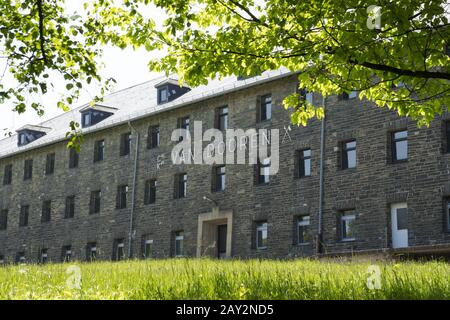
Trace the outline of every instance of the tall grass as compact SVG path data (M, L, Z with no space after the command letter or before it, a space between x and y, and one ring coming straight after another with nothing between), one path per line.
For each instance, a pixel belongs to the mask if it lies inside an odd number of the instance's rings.
M241 260L221 261L202 259L173 259L169 260L158 260L61 264L10 266L0 268L0 299L450 299L450 265L444 262L428 262L378 263L381 273L380 289L369 289L367 285L369 263L320 261L312 260L278 261ZM79 266L81 271L81 284L79 288L67 285L67 280L71 275L66 269L73 264Z

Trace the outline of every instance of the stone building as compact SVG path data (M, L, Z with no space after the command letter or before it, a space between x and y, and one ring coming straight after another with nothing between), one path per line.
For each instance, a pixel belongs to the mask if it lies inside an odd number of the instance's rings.
M40 124L24 126L14 135L0 141L0 252L0 262L37 262L73 260L140 258L159 258L171 256L252 257L288 257L366 252L404 252L445 253L450 251L450 143L450 127L445 119L435 119L428 128L418 128L415 122L358 99L355 93L325 99L326 116L324 121L314 120L305 128L290 125L290 113L282 107L282 99L297 90L296 75L283 69L244 79L232 77L210 81L208 85L195 88L180 87L175 80L161 77L109 95L97 106L86 105ZM275 175L266 175L263 164L227 164L223 166L199 164L173 164L170 153L178 142L170 139L175 128L188 128L192 134L194 121L201 121L203 128L279 129L279 172ZM79 154L67 148L66 133L72 120L81 123L84 140ZM321 102L323 98L307 93L305 98Z

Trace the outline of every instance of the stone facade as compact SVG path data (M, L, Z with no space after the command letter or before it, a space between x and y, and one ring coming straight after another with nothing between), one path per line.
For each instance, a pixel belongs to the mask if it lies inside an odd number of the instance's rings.
M112 259L115 240L123 238L126 256L142 257L145 240L153 240L151 257L160 258L176 255L175 232L183 231L184 256L196 256L204 252L203 235L198 234L199 224L209 217L224 218L232 230L228 230L227 257L289 257L314 255L317 251L318 216L319 206L320 121L314 120L306 127L291 126L290 138L283 135L290 123L289 112L282 107L283 98L296 90L297 83L295 75L285 77L165 112L86 134L79 157L79 166L69 170L69 152L64 141L3 157L0 161L0 175L6 165L13 164L12 184L0 186L0 209L8 209L7 229L0 231L0 254L5 262L14 262L22 251L28 261L39 261L42 249L47 249L49 261L61 261L63 246L71 246L73 259L85 260L87 243L97 243L97 259ZM386 249L392 247L390 204L406 201L408 208L408 247L430 247L450 244L445 199L450 193L450 154L444 152L443 120L434 120L428 128L418 128L415 122L397 116L392 112L355 99L341 101L329 96L326 108L322 253L332 254ZM191 121L203 121L203 129L214 126L216 107L229 107L229 128L280 128L280 170L266 185L256 185L252 165L226 165L226 191L211 192L212 167L208 165L175 165L171 163L171 151L175 143L169 140L179 117L189 116ZM390 132L396 129L408 129L408 161L399 163L390 163ZM341 170L340 164L341 143L354 138L357 143L357 168ZM312 156L311 177L295 178L296 151L310 147ZM353 227L355 241L341 241L340 213L349 208L357 214ZM257 123L257 96L272 94L273 114L271 121ZM296 218L302 215L310 215L311 222L308 228L311 238L308 244L297 245ZM188 177L187 198L174 199L174 175L184 172ZM256 226L257 221L267 221L267 250L256 250ZM154 204L144 205L145 181L157 178L156 200ZM148 126L160 125L160 147L147 150ZM118 185L129 185L126 209L116 209L116 194ZM90 193L95 190L102 191L100 214L89 214ZM130 131L133 135L130 155L120 156L120 135ZM104 161L93 162L94 141L105 139ZM135 156L138 147L134 211L130 245L129 238ZM75 195L75 214L73 218L64 218L66 197ZM29 226L19 227L20 205L30 205ZM51 200L51 221L46 223L40 222L43 200ZM55 152L55 172L50 175L44 174L46 155ZM33 176L31 180L23 181L23 168L25 159L33 159ZM204 200L204 196L214 200L217 204Z

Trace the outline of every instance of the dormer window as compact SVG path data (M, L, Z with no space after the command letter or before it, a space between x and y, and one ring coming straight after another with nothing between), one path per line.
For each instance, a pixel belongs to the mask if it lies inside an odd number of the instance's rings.
M168 78L154 86L157 90L157 104L163 104L172 101L190 91L190 88L184 85L182 86L179 85L178 80Z
M17 130L18 136L18 146L23 146L28 144L40 138L52 129L46 127L27 125Z
M112 115L116 109L111 107L100 105L93 105L95 106L90 106L83 108L80 110L81 116L81 123L83 128L89 127L94 125L102 121Z

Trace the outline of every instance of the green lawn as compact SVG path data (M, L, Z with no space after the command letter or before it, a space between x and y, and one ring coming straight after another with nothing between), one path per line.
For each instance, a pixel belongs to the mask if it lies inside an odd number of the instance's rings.
M380 282L370 282L380 289L369 289L367 280L370 275L368 271L370 263L352 262L331 262L307 260L276 261L240 260L224 261L185 259L130 261L114 263L107 262L36 265L27 265L0 267L0 299L450 299L450 264L443 262L427 262L377 263L381 273ZM73 265L79 266L81 273L81 284L77 282L78 274ZM377 276L372 274L370 280Z

